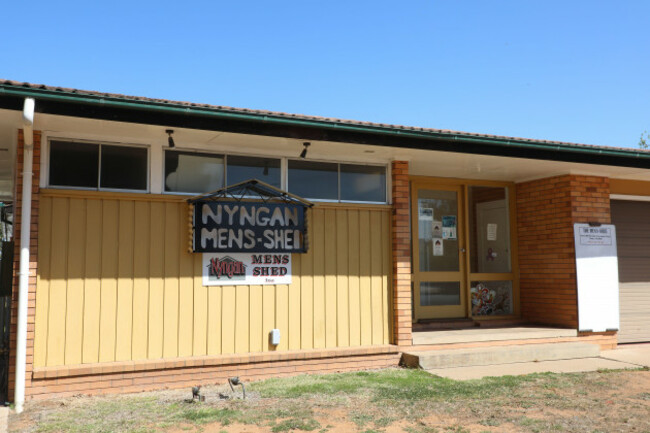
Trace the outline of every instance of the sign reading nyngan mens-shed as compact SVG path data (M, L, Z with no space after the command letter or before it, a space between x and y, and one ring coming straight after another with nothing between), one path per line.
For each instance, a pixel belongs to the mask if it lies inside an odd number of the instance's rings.
M189 200L192 206L192 248L193 252L212 253L305 253L308 249L306 216L306 209L312 205L308 202L256 180L250 180L212 193L196 197Z
M284 203L227 202L196 202L194 206L194 252L266 252L301 253L306 252L305 237L305 209L300 205Z

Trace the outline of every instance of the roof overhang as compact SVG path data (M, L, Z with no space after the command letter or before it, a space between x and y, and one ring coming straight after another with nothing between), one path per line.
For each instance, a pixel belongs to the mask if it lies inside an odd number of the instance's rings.
M36 112L66 116L213 131L259 135L304 140L313 140L460 153L582 163L648 169L650 165L650 152L632 149L604 147L576 144L491 136L365 123L252 111L168 101L52 89L47 87L24 86L0 83L0 108L21 110L24 97L36 98Z

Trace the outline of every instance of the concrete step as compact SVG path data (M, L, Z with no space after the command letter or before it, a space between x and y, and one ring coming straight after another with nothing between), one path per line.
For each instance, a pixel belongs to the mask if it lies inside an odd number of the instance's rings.
M577 331L573 329L550 328L534 327L509 327L505 328L492 328L488 329L482 328L459 330L444 330L424 332L413 332L413 345L430 345L497 341L556 338L577 337Z
M427 369L446 368L516 363L598 357L600 352L599 346L594 344L575 342L558 343L530 344L503 346L482 347L463 349L452 349L406 352L402 354L402 363L409 367Z

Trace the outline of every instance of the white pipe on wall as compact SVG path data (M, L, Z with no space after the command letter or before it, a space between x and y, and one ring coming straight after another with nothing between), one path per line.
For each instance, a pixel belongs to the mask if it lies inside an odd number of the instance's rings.
M21 194L22 196L20 242L20 251L19 274L16 351L15 388L14 401L16 413L22 413L24 404L25 394L26 351L27 329L28 295L29 283L30 247L31 212L32 191L33 143L33 131L35 100L27 97L24 102L23 119L23 135L24 139L23 160L23 182Z

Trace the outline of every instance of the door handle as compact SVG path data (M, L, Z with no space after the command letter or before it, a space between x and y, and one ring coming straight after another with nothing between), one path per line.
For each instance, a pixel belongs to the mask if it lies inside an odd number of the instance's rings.
M466 252L466 249L465 248L461 248L461 252L464 253Z

